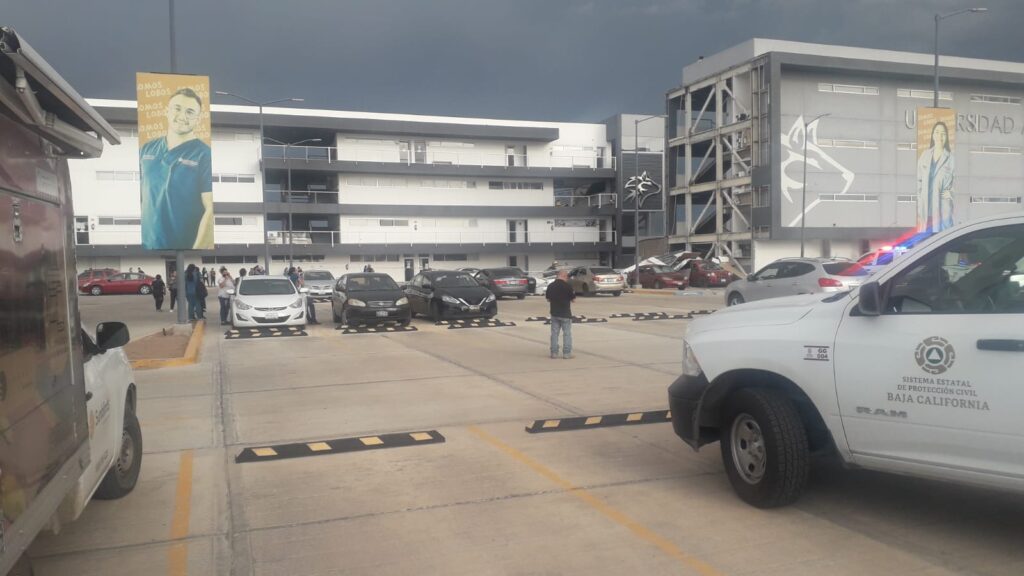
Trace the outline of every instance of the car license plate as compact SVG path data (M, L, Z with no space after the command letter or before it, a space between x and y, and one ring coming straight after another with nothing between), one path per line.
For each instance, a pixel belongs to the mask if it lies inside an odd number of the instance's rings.
M469 310L473 312L476 312L480 310L480 306L478 305L471 305L470 307L469 305Z
M274 320L278 319L279 316L277 312L270 312L266 313L266 318L269 320Z
M388 316L388 312L386 311L377 311L376 314L377 317L386 317Z

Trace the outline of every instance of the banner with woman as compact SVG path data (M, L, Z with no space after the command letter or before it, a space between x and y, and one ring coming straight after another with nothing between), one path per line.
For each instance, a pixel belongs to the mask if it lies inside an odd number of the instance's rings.
M955 162L954 158L955 142L956 114L953 109L920 107L917 111L917 150L918 154L917 173L917 231L933 233L952 227L954 223Z

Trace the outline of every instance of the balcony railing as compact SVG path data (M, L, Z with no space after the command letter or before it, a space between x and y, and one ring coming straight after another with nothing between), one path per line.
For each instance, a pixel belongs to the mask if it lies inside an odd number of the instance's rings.
M268 189L264 193L265 202L279 202L284 203L289 202L301 204L336 204L339 202L338 191L291 190L293 191Z
M530 156L517 154L487 153L444 150L406 151L354 146L334 147L264 145L264 157L270 159L285 159L286 153L289 160L337 162L336 161L390 163L412 165L429 165L514 168L518 167L581 170L611 169L615 167L614 157L600 157L593 155L570 155Z
M571 207L584 206L593 208L614 207L618 206L618 196L614 193L602 193L598 194L583 196L554 196L554 207Z
M293 231L291 242L295 246L306 245L336 246L341 245L400 245L404 246L427 245L462 245L467 244L494 245L594 244L615 242L615 232L596 230L590 231L566 231L550 230L515 232L496 230L490 231L442 230L390 231ZM287 245L289 233L285 231L267 231L269 244Z

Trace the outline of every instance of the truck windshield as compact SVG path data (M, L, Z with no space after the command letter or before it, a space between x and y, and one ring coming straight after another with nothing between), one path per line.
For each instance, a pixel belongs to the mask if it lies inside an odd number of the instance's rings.
M239 290L239 295L259 296L274 295L287 295L294 294L296 290L293 284L288 279L248 279L241 282Z

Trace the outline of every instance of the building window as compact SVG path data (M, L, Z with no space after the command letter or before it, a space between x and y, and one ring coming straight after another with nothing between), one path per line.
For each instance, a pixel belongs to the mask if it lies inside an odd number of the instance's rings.
M215 217L215 225L220 226L239 226L243 225L243 217Z
M98 225L103 226L141 226L141 219L134 217L99 217L97 220Z
M842 84L818 83L818 92L820 92L866 95L878 95L879 91L878 87L872 86L850 85Z
M580 228L587 227L598 227L598 219L556 219L552 221L555 228L566 227Z
M241 174L219 173L214 173L212 176L212 182L225 183L255 183L255 174Z
M1021 204L1021 196L979 196L981 197L971 196L971 204Z
M846 139L819 139L817 143L818 146L824 148L841 148L864 149L878 149L878 143L873 141Z
M258 262L257 256L253 255L247 255L243 256L202 256L202 264L254 264Z
M897 96L903 98L913 98L933 100L934 92L933 90L921 90L917 89L897 88ZM953 93L939 90L939 100L953 100Z
M389 219L379 219L378 224L381 227L409 227L409 220Z
M1022 149L1018 147L990 146L973 146L970 150L971 153L978 154L1012 155L1022 155Z
M433 254L433 261L444 262L461 262L469 260L469 254Z
M517 182L495 181L489 181L489 189L494 190L510 190L514 189L519 190L543 190L544 186L543 182Z
M553 256L555 260L562 262L574 260L574 261L587 260L598 260L600 255L596 252L560 252L556 251Z
M912 142L906 143L900 142L902 143L897 143L897 150L904 151L912 151L917 149L917 144Z
M914 195L897 195L896 199L897 203L912 203L916 204L918 198Z
M400 258L400 254L385 254L359 255L354 254L350 256L350 262L355 263L368 262L398 262Z
M971 94L970 98L971 102L978 102L1004 104L1020 105L1023 100L1019 97L992 95L978 94Z
M753 188L753 208L766 208L771 206L771 188L768 186L759 186Z
M820 201L853 202L877 202L879 198L879 195L857 194L822 194L818 196Z
M96 171L96 179L102 181L139 181L139 172L135 171Z

